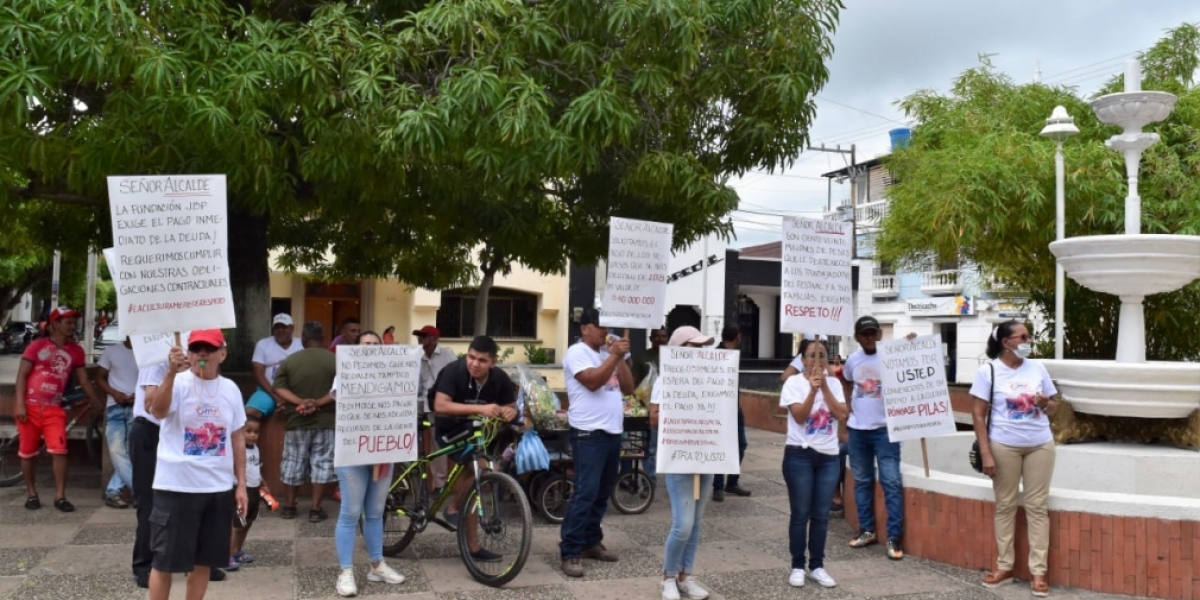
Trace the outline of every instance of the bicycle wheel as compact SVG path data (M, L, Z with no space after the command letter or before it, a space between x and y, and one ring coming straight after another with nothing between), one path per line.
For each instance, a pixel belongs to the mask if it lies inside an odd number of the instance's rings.
M17 423L13 422L14 429L12 435L0 435L0 487L11 487L22 480L21 463L18 453L19 443L18 433L15 428Z
M561 524L565 517L567 505L573 492L574 486L572 480L561 474L556 474L544 480L537 493L539 514L549 522L555 524Z
M619 475L615 488L611 497L611 504L618 511L625 514L639 514L647 510L654 498L655 488L647 473L638 468Z
M538 471L528 479L526 487L527 495L532 505L536 506L539 502L539 494L544 482L553 476L549 471Z
M422 518L421 514L425 509L425 500L426 495L420 469L418 468L411 471L401 479L394 482L386 501L383 520L383 553L387 556L395 556L402 552L410 544L418 529L417 521Z
M474 579L488 586L499 587L510 581L518 575L525 564L532 543L532 516L529 502L516 480L504 473L489 472L484 474L463 501L458 536L458 544L463 562ZM478 545L475 553L470 550L472 540Z

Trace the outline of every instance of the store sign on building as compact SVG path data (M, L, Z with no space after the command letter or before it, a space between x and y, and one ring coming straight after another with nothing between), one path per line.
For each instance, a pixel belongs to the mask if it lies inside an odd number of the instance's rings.
M687 276L701 271L704 267L714 265L723 260L716 255L710 255L707 259L707 261L701 260L681 270L674 272L668 277L667 282L670 283Z
M958 296L956 297L916 299L910 299L906 301L906 314L910 316L926 317L945 316L967 316L975 314L975 301L973 297L967 296Z

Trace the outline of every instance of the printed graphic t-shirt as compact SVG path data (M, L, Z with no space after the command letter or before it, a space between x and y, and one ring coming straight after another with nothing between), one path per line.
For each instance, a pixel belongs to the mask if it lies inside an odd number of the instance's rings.
M214 380L202 380L189 371L175 376L171 406L167 415L162 419L157 457L158 462L153 489L189 493L212 493L232 490L236 482L232 441L232 434L244 426L246 419L239 389L231 380L221 377Z
M61 348L48 337L44 337L31 343L22 355L23 359L32 362L33 366L26 379L25 402L26 406L59 406L70 375L76 369L85 365L84 352L78 344L68 340Z
M251 362L264 365L265 369L265 376L268 381L273 381L281 363L293 354L304 349L300 338L293 338L292 342L288 348L281 347L273 337L268 337L260 340L256 343Z
M248 447L246 451L246 483L247 487L258 487L262 485L261 468L261 458L258 446Z
M1035 405L1034 395L1039 392L1046 396L1053 396L1057 391L1047 371L1040 363L1025 358L1017 369L1012 369L996 358L978 369L972 386L968 392L975 398L987 399L991 388L991 365L995 371L994 396L989 399L991 404L991 420L990 439L1007 446L1018 447L1035 447L1048 443L1053 439L1048 416Z
M847 424L849 428L859 430L870 430L882 428L887 426L882 383L882 366L878 353L869 355L860 349L849 356L844 365L843 375L853 386L852 392L851 411Z
M594 391L590 390L576 379L576 375L588 369L600 367L610 354L604 349L597 351L582 342L578 342L568 348L563 361L563 368L569 400L568 413L568 420L571 427L586 431L601 430L618 435L623 432L624 410L619 380L615 369L608 381Z
M828 385L833 398L826 398L821 390L817 391L810 414L803 425L797 422L791 415L789 406L793 404L803 404L812 388L810 383L803 375L790 377L782 388L780 406L788 410L787 421L787 445L814 449L823 454L836 456L839 452L837 432L837 422L828 407L828 402L835 401L844 404L844 394L841 383L833 377L827 377Z
M134 392L138 381L139 371L133 351L122 344L114 344L105 348L98 361L98 365L102 367L108 371L108 382L111 387L120 392L127 394ZM110 407L116 404L116 400L112 395L108 395L106 407Z

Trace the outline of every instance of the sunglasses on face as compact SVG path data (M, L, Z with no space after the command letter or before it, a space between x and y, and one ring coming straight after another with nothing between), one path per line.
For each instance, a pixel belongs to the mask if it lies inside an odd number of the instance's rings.
M210 344L204 343L197 343L188 345L188 351L191 353L202 353L200 352L211 353L216 352L219 348Z

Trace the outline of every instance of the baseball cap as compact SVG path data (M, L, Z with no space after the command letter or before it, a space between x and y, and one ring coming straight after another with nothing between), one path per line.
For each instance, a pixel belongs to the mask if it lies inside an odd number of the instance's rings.
M51 312L48 318L48 323L53 323L61 318L78 317L79 315L78 311L76 311L66 306L59 306Z
M286 313L280 313L275 315L272 322L272 326L279 325L289 326L289 327L294 325L294 321L290 315Z
M592 308L584 308L579 319L579 323L581 327L590 324L599 326L600 313L598 309Z
M697 328L689 326L684 326L677 329L671 336L668 342L668 346L682 346L689 343L698 344L706 346L712 343L716 339L712 336L703 335Z
M881 329L878 321L873 316L863 316L858 319L855 324L855 333L861 333L865 331L872 330L878 331Z
M215 347L220 348L225 347L225 340L221 329L207 329L205 330L195 330L190 333L188 340L188 345L199 343L206 343Z
M419 329L412 331L412 335L420 337L427 336L440 337L440 332L434 325L426 325Z

